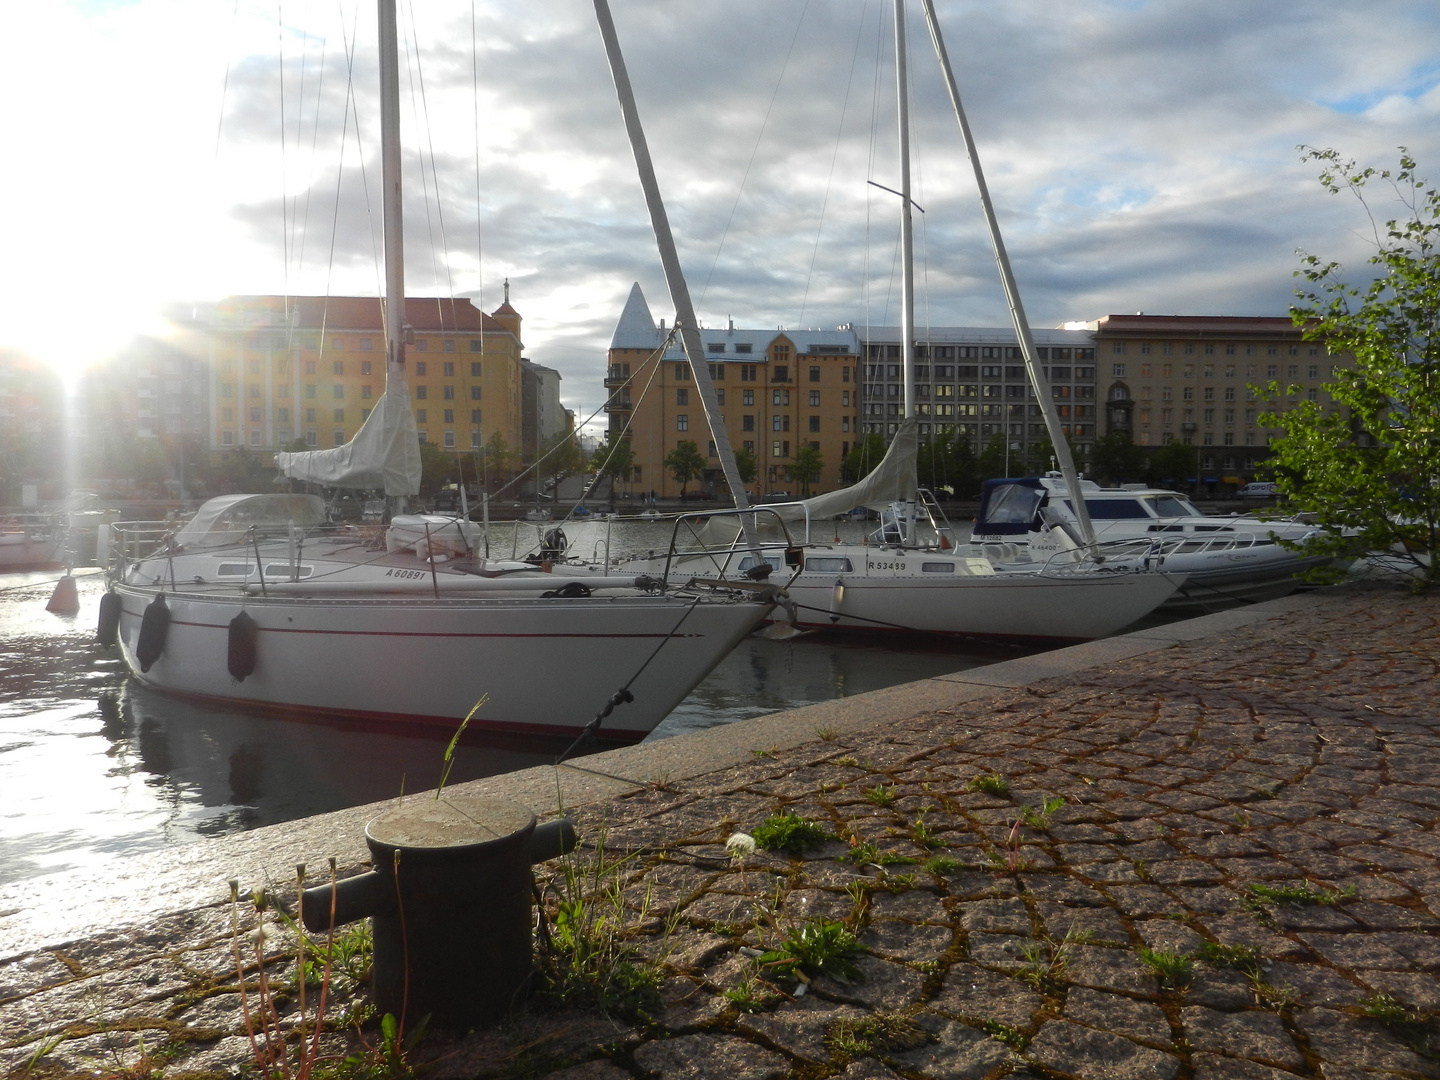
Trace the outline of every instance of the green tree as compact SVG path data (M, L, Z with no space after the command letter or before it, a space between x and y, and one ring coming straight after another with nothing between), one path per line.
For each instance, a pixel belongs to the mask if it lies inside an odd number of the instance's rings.
M921 440L917 457L917 476L920 484L934 491L947 492L954 497L965 499L974 498L979 489L978 462L967 435L951 433Z
M1271 465L1280 491L1294 509L1314 515L1322 534L1306 546L1317 553L1350 556L1366 551L1385 551L1404 561L1415 589L1426 589L1440 580L1440 436L1440 192L1418 176L1416 162L1402 146L1398 169L1359 168L1333 151L1306 148L1306 159L1320 163L1320 183L1332 195L1347 191L1359 201L1374 229L1371 281L1349 284L1343 266L1304 252L1297 275L1307 282L1290 314L1308 340L1323 342L1332 355L1349 351L1354 365L1339 368L1325 388L1338 408L1298 398L1298 392L1272 382L1265 391L1273 406L1261 421L1273 431ZM1366 187L1374 180L1386 183L1402 211L1379 229Z
M672 476L681 486L681 497L683 498L689 482L700 477L703 473L706 461L699 451L696 442L689 440L682 440L663 460L664 467L670 470Z
M742 484L748 484L754 481L758 473L758 463L755 453L751 450L742 447L734 451L734 461Z
M487 482L489 491L495 493L507 486L518 465L519 456L509 445L500 433L496 432L484 444L481 451L481 471Z
M823 457L819 449L807 443L802 443L798 448L792 462L787 465L786 470L788 479L799 486L801 495L809 497L811 484L817 482L823 469Z
M977 461L978 474L981 480L1003 478L1016 471L1014 466L1018 464L1018 455L1007 450L1007 436L1003 434L994 434L987 441L982 449Z
M872 471L884 457L886 450L886 444L883 436L877 433L872 433L856 444L843 460L841 468L842 479L847 485L856 483Z
M1173 439L1160 447L1149 457L1146 482L1157 486L1182 487L1193 481L1197 477L1198 463L1198 451L1196 447Z
M455 457L453 451L446 451L437 444L427 441L419 443L421 466L420 496L432 497L444 484L452 482L457 471Z
M1146 456L1144 450L1134 444L1129 434L1123 431L1109 433L1096 441L1092 454L1092 472L1101 481L1115 485L1139 480L1146 472Z
M607 432L607 440L598 447L591 458L591 464L597 476L597 482L601 479L609 479L609 499L612 506L614 501L614 486L617 479L629 479L633 462L633 452L629 438L617 438Z

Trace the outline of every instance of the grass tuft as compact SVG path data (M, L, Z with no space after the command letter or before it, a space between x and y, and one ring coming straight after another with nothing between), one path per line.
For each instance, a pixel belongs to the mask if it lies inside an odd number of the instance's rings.
M915 1049L934 1041L932 1036L907 1016L893 1013L877 1013L866 1017L840 1019L829 1025L824 1044L844 1058L856 1058L885 1053L892 1053Z
M998 797L1007 797L1010 790L1009 781L1001 774L989 773L978 775L970 780L967 786L970 791L986 793Z
M824 827L790 811L783 814L769 817L756 826L751 835L759 847L766 850L798 855L820 846L833 837Z
M1191 956L1171 951L1143 948L1139 950L1140 960L1153 970L1163 986L1173 989L1180 989L1189 985L1193 975L1194 964Z

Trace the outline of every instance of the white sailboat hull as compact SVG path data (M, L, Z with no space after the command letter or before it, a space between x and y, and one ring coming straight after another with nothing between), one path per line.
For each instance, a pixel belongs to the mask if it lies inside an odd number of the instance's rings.
M880 632L915 632L976 637L1034 640L1086 640L1107 636L1149 614L1174 593L1182 578L1153 573L1047 574L958 577L885 576L800 574L786 591L799 607L798 625L809 628Z
M629 681L635 701L619 706L601 727L599 738L631 742L647 735L771 609L766 601L699 602L673 595L574 598L262 597L179 592L118 584L122 606L118 636L124 659L137 679L161 691L283 712L453 728L486 696L470 726L523 734L574 735ZM254 672L240 682L227 669L229 623L243 610L257 623ZM171 614L163 651L145 672L136 655L144 610L162 591Z

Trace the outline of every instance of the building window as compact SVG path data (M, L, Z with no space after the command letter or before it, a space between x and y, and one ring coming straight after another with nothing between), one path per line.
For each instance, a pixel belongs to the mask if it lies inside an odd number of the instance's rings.
M367 376L372 373L371 368L371 361L366 360L360 363L360 375Z
M712 342L707 344L707 351L710 353L720 354L726 352L726 346L724 342Z
M678 363L674 365L674 377L676 381L689 381L690 373L688 364Z
M345 410L342 408L333 409L333 423L344 423L345 419Z
M742 431L750 432L755 430L754 418L753 414L744 414L742 417Z
M718 406L724 406L725 402L725 391L722 387L715 390Z
M454 449L456 445L454 430L448 430L443 433L443 446L447 449Z
M448 338L443 341L443 351L447 353L451 353L455 352L455 343L454 339L448 339Z
M782 383L788 382L788 365L777 365L772 367L772 382Z
M811 415L809 418L809 431L812 433L818 433L820 430L820 417L817 415Z
M735 352L741 354L749 354L753 352L753 347L751 343L745 342L739 342L741 343L736 343Z
M360 396L362 400L367 400L372 398L372 388L370 384L361 385L361 391Z
M688 431L688 414L678 414L676 418L676 426L678 431Z
M332 387L332 397L336 399L344 399L344 384L334 384Z
M482 400L482 388L477 385L472 385L470 388L470 399L475 401Z
M417 409L415 412L415 417L416 421L422 423L427 422L428 417L427 414L428 410L424 409Z
M335 376L343 376L344 372L344 364L343 360L337 360L332 362L332 371Z
M477 378L481 377L481 362L475 361L470 363L470 373L471 377Z
M471 432L470 440L471 448L476 449L480 448L481 444L481 434L477 429Z
M818 407L820 404L820 392L817 390L812 390L809 394L809 403L811 407Z
M781 457L781 442L777 440L772 442L772 457L777 458Z
M754 389L746 389L742 391L742 405L747 406L752 406L755 404L754 397Z
M417 400L426 400L427 398L428 388L424 385L417 385L415 388L415 396Z
M368 408L362 408L360 417L362 424L369 418L372 410Z
M814 382L821 382L820 367L816 366L811 366L809 369L809 381Z
M373 341L368 338L362 338L360 342L360 348L362 352L368 352L373 351Z
M688 389L684 388L678 388L675 392L677 406L688 406Z
M313 448L318 446L318 433L313 430L307 430L305 434L305 439L306 445Z
M305 397L308 399L314 399L317 395L317 388L316 384L306 384L305 389Z
M480 339L470 339L469 344L469 351L477 353L482 351L482 343ZM477 365L472 365L472 375L479 372L473 369Z
M1112 377L1119 378L1125 378L1127 373L1127 366L1124 362L1112 364Z
M454 386L448 384L443 387L443 400L455 400Z
M277 420L283 423L288 423L290 417L288 408L278 408L276 412Z
M262 410L259 408L251 408L249 411L249 418L252 423L257 423L261 422L261 418Z
M454 422L454 409L445 409L443 412L443 422L449 424Z
M415 347L418 352L428 352L428 340L422 339L415 342Z
M751 364L742 364L740 367L740 375L741 381L757 381L757 365Z
M414 366L416 376L423 376L427 375L427 361L417 361Z
M471 423L478 426L481 422L481 409L471 409Z
M447 377L453 377L455 373L455 365L453 361L445 361L443 364L443 375Z
M305 423L316 423L316 409L312 408L307 408L305 411Z
M337 429L332 432L333 444L335 446L340 446L345 444L345 431Z

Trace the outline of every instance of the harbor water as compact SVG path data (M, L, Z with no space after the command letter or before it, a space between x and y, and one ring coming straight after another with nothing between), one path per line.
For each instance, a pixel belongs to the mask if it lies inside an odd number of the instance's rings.
M129 679L117 652L96 646L94 632L104 581L99 571L79 569L80 613L64 617L45 611L56 573L0 574L0 792L0 884L81 867L101 872L107 863L134 853L290 820L434 787L440 780L448 738L444 732L294 720L203 706L155 693ZM927 640L895 642L811 634L789 642L747 638L650 736L658 738L1025 655L1021 649ZM565 743L494 739L467 732L455 754L450 783L552 762ZM612 549L664 547L669 529L659 523L565 524L574 549L602 551L608 530ZM497 526L492 534L493 555L523 551L538 533L532 524ZM858 536L859 525L845 524L844 539Z

